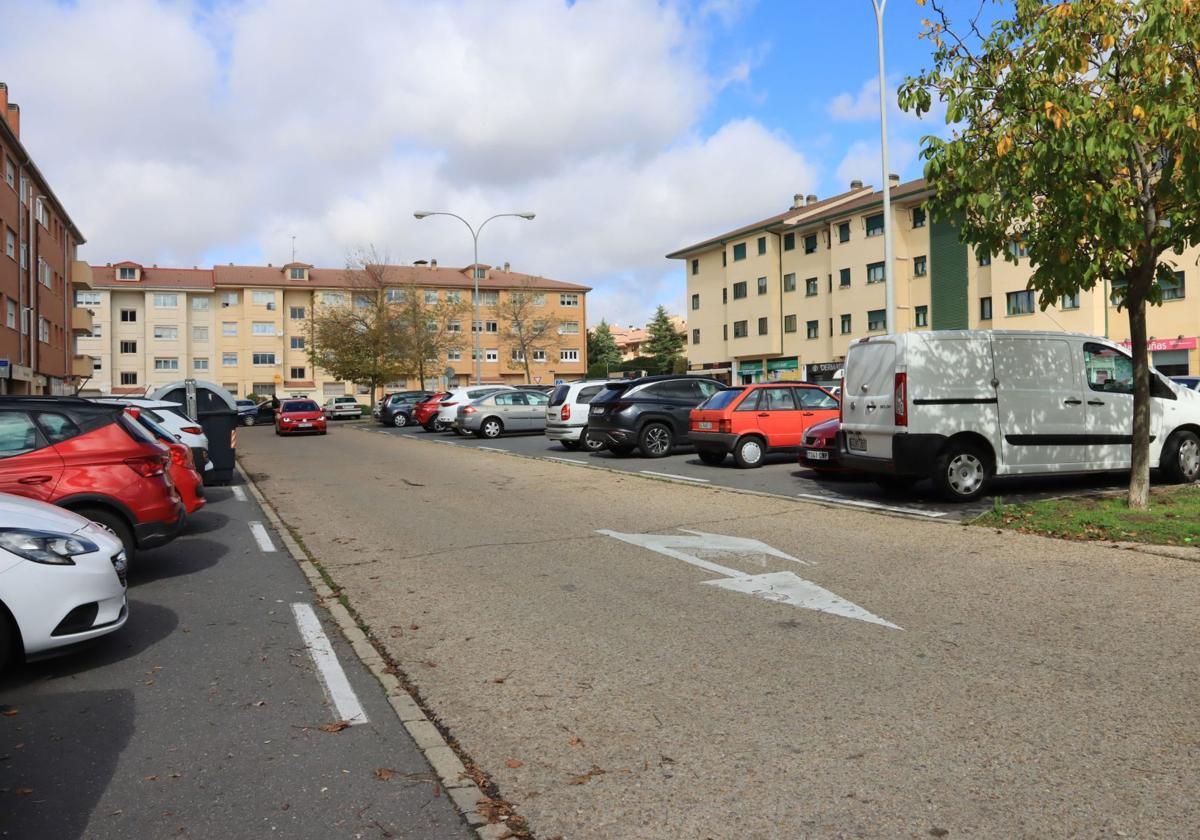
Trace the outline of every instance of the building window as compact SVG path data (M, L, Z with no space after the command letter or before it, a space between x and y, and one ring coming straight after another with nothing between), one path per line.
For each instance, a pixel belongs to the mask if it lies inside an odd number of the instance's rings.
M156 357L154 360L154 369L157 371L177 371L179 368L179 362L178 358L168 357Z
M103 368L103 363L101 359L95 358L93 361L93 373L100 372Z
M742 299L747 297L747 284L744 280L733 284L733 295L734 299Z
M164 325L156 325L153 329L153 335L155 339L162 340L178 340L178 327L173 325L168 326Z
M48 343L50 339L49 321L43 317L39 317L38 322L38 337L40 342Z
M580 327L579 322L570 321L561 323L558 333L564 335L576 335L580 333ZM496 323L494 322L488 322L489 325ZM488 332L495 331L489 328Z
M301 267L292 267L289 271L289 277L293 280L303 280L305 277L305 269Z
M447 357L448 361L460 361L462 357L461 356L461 351L456 349L447 351Z
M1080 294L1077 292L1071 295L1063 295L1060 299L1060 308L1063 310L1071 310L1080 308Z
M990 321L992 318L992 299L990 296L980 297L980 321Z
M488 362L498 362L498 350L494 349L485 349L485 355L484 360Z
M277 332L274 324L270 322L252 322L252 335L261 336L274 336Z
M766 244L767 244L766 236L757 238L757 254L761 256L766 254L767 250Z
M986 267L991 265L991 255L987 253L977 253L977 262L980 267Z
M546 350L533 350L533 361L536 363L546 363Z
M479 293L479 301L480 305L496 306L499 302L499 292L495 291L483 291ZM475 300L473 295L472 299Z
M887 326L886 321L886 310L882 309L878 310L870 310L867 314L867 327L868 331L881 331L886 330Z
M918 327L928 327L928 306L925 305L915 307L915 325Z
M805 236L804 241L804 254L812 254L817 251L818 243L817 234L813 233Z
M290 348L294 350L304 350L306 346L306 338L302 336L292 336L290 339Z
M579 295L575 293L565 293L560 295L560 306L565 307L579 307Z
M178 304L178 294L156 293L153 298L154 308L177 308Z
M1021 240L1012 240L1009 244L1010 253L1017 258L1023 258L1028 256L1028 248L1026 243Z
M1114 306L1121 306L1124 300L1125 290L1126 284L1122 282L1113 281L1111 286L1110 295L1110 303Z
M11 158L5 158L5 178L6 182L10 188L16 189L16 181L15 166Z
M795 249L795 233L786 233L783 237L783 251L790 251Z
M258 352L252 354L252 364L258 366L272 366L276 364L276 355L272 352Z
M118 280L137 280L137 269L132 267L122 267L118 269Z
M866 236L870 237L882 235L884 231L884 216L882 213L865 217L865 222Z
M28 250L26 242L20 242L20 264L21 268L27 268L28 264Z
M93 325L92 329L88 336L92 338L98 338L102 337L102 324L96 321Z
M735 339L746 337L748 334L748 321L744 320L735 321L733 325L734 328L733 333Z
M797 330L797 318L795 314L785 315L783 325L785 333L795 333Z
M222 292L220 298L222 308L228 308L238 306L240 302L239 293L237 292Z
M237 366L238 362L238 354L235 352L226 352L222 354L222 366Z
M691 343L694 345L698 344L700 340L700 330L697 328L693 328L691 332Z
M697 275L699 272L699 259L691 259L691 271L692 275Z
M729 336L728 335L728 324L723 324L722 327L723 341L728 341Z
M296 380L303 380L305 376L306 367L291 367L289 370L289 378Z
M1035 307L1035 294L1033 290L1024 290L1026 291L1011 292L1007 293L1007 315L1011 316L1016 315L1033 314Z
M1185 298L1185 276L1184 272L1174 272L1174 283L1162 283L1162 298L1164 301L1169 300L1176 300Z
M541 307L545 305L545 293L537 293L532 296L532 301L534 306ZM447 301L451 303L460 303L460 297L458 292L447 292Z
M927 273L927 256L916 256L913 261L913 272L915 277L924 277Z
M137 385L137 372L123 371L120 374L120 385Z
M209 328L206 326L194 326L192 329L192 338L193 342L207 342L209 339Z
M367 295L354 295L354 304L355 308L362 310L370 309L372 305L371 297Z
M881 262L873 263L867 265L867 284L883 283L885 279L885 263Z
M38 222L49 230L50 224L50 215L42 198L37 198L35 205L35 216Z
M437 304L439 300L439 295L437 290L424 290L424 302L427 304Z
M302 306L291 306L289 312L289 317L293 320L303 320L306 316L306 308Z
M923 228L926 224L926 209L923 207L916 207L912 209L912 228Z
M209 370L209 359L206 357L198 357L193 359L193 369L197 371L205 371Z
M759 295L763 295L767 293L768 288L767 277L759 277L757 280L757 292Z
M488 333L498 333L498 322L494 320L488 320L484 322L484 331ZM578 326L576 322L575 327L575 332L578 332ZM562 327L566 327L565 323ZM560 327L560 332L563 330Z
M840 243L847 243L850 239L850 222L843 222L838 225L838 239Z
M698 310L700 307L700 296L698 293L694 293L691 297L691 308L694 310Z
M806 297L816 296L818 293L818 278L814 277L806 279Z
M101 293L92 291L75 291L75 307L96 307L100 306L101 300Z
M14 231L10 229L6 229L6 241L5 252L8 257L14 259L16 258L16 235Z
M768 317L760 317L758 320L758 335L768 335Z
M579 351L576 349L560 349L560 362L575 362L579 361Z
M211 300L209 296L195 296L191 299L193 311L206 311L210 310Z
M808 339L815 339L819 337L819 322L816 320L810 320L806 322L806 335Z
M733 245L733 261L738 261L745 260L747 255L747 247L745 242Z
M119 352L122 354L137 354L137 342L125 340L119 342Z
M8 299L6 309L6 324L8 328L15 330L17 325L16 324L17 305L15 301L11 299Z
M524 362L525 360L524 352L518 348L514 348L510 350L510 359L514 362Z
M137 310L123 309L120 312L120 322L133 323L137 321Z
M840 320L841 334L845 335L851 332L851 314L842 314Z
M849 288L851 284L851 268L842 268L839 273L839 288Z
M390 288L385 290L385 297L388 303L405 303L407 299L407 290L401 289Z
M794 273L789 273L784 275L783 280L783 292L792 292L796 290L796 277Z
M238 326L237 322L222 322L222 336L227 337L236 337L238 333Z
M728 303L728 290L725 286L722 289L722 301L723 305Z
M460 333L461 331L461 321L456 319L448 322L446 328L447 332Z

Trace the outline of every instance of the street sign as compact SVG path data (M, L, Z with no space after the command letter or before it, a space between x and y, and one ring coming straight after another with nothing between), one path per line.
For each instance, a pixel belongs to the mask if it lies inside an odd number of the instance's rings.
M8 378L11 373L11 368L10 359L4 358L0 360L0 378Z
M554 382L555 385L559 385L564 384L564 380L561 378L556 378Z
M541 384L541 381L542 377L540 376L533 376L534 384Z

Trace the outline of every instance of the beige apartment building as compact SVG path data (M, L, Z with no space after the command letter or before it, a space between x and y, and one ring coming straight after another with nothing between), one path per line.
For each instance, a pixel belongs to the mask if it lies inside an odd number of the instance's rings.
M852 340L868 335L923 329L1040 329L1075 331L1128 341L1128 315L1111 301L1113 291L1099 288L1057 301L1043 312L1034 293L1026 288L1032 269L1016 242L1012 245L1019 264L970 253L950 224L931 220L924 207L930 191L923 180L901 183L893 175L892 192L896 325L886 324L884 272L882 193L855 180L847 192L827 199L797 195L788 210L671 253L667 257L685 261L690 370L737 383L792 379L831 383ZM1147 315L1153 364L1169 376L1200 372L1200 306L1186 295L1189 279L1195 286L1200 249L1193 247L1177 258L1177 283Z
M80 352L93 356L93 373L82 393L139 394L185 377L213 381L240 397L248 394L322 397L368 393L360 384L336 380L310 364L307 345L314 308L354 305L357 283L346 269L322 269L296 262L281 266L218 266L211 269L163 268L123 262L91 268L91 288L76 292L75 307L93 312L93 330L79 339ZM509 364L514 354L500 339L503 331L494 310L502 296L529 289L535 303L560 322L555 347L535 355L530 366L535 383L582 378L586 371L586 287L485 266L478 266L481 310L482 379L486 382L523 384L526 375ZM428 302L451 299L470 301L473 290L472 267L450 268L431 266L389 266L387 279L399 289L420 289ZM430 366L439 374L424 383L425 388L469 383L474 377L472 318L468 312L460 325L463 346ZM415 379L391 387L422 387Z

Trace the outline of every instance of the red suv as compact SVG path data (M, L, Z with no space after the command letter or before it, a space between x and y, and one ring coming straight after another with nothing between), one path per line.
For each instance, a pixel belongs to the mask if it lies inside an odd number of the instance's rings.
M70 397L0 396L0 491L63 506L106 527L120 539L131 561L137 549L160 547L174 538L186 519L179 494L166 473L170 458L166 449L151 439L122 406L100 404Z
M427 432L443 431L444 427L438 420L438 414L442 400L449 396L449 392L442 392L432 395L422 402L416 404L413 409L412 418L414 424L421 425Z
M766 383L724 388L690 412L689 434L704 464L719 465L730 452L738 466L744 468L761 466L767 451L798 450L806 428L838 416L839 406L838 399L819 386L799 383Z
M327 434L327 424L324 412L316 402L310 399L284 399L276 413L275 422L275 434L315 433L322 435Z

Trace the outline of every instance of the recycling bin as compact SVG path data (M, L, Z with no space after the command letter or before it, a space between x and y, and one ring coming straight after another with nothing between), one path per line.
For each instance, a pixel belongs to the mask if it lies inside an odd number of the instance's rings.
M236 445L236 428L239 421L235 397L229 392L214 383L201 380L182 380L161 387L151 395L152 399L167 401L179 404L187 415L198 422L203 429L209 443L208 457L214 467L203 472L204 485L229 485L235 467ZM188 399L190 389L195 399Z

